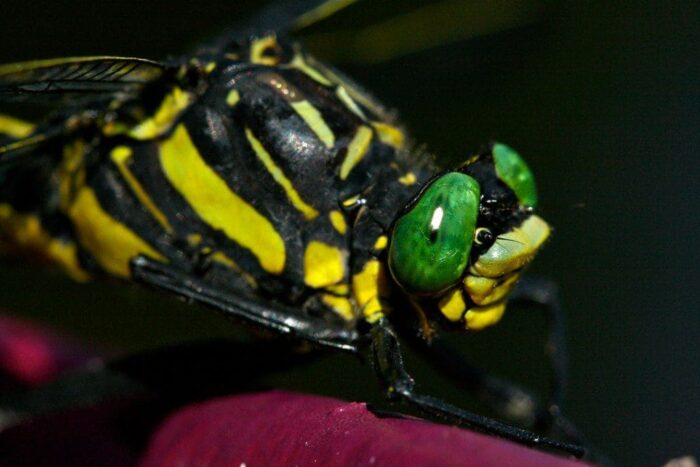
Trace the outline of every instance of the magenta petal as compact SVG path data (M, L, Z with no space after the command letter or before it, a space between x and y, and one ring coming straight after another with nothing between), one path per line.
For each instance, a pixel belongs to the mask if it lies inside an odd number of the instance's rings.
M21 320L0 315L0 370L4 371L20 382L32 385L42 384L54 378L60 373L83 364L96 356L84 348L66 339L40 327Z
M495 437L456 428L413 419L379 418L367 410L365 403L349 403L328 398L278 391L273 391L212 400L187 407L170 416L155 434L142 461L142 467L202 465L252 466L273 465L331 465L352 466L356 465L467 466L581 466L586 464L528 448Z

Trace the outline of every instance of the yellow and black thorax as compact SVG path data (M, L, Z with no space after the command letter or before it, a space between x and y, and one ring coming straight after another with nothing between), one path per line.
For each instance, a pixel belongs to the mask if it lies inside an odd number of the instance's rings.
M144 85L138 94L66 110L35 126L9 117L0 117L0 144L36 140L24 150L36 153L31 164L17 164L0 172L0 237L7 248L39 253L63 265L73 276L81 279L104 274L129 279L131 259L143 254L199 276L225 290L300 306L307 312L353 323L363 313L369 318L382 308L383 283L386 279L383 252L393 217L431 174L428 168L407 162L403 132L380 104L342 75L308 56L300 47L271 33L242 37L214 53L204 52ZM119 73L118 63L98 73ZM46 137L58 127L60 136Z

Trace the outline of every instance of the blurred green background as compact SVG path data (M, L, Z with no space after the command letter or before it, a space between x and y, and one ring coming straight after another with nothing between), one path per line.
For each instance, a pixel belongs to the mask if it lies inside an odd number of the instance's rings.
M592 441L623 465L659 465L671 457L700 453L700 327L699 298L700 222L697 209L700 192L700 3L693 0L666 2L571 0L540 2L498 1L490 2L453 1L440 4L459 10L428 21L420 20L426 11L440 15L442 10L423 10L409 29L391 21L370 29L366 27L429 4L416 1L372 2L351 9L308 32L307 45L322 58L337 65L398 111L417 141L425 143L445 167L459 162L482 144L496 138L517 148L528 160L538 178L543 215L557 230L530 272L551 277L560 284L568 321L571 379L567 412ZM4 0L0 9L0 62L96 53L157 58L182 53L259 7L255 1L178 0L53 2ZM0 264L0 308L51 324L83 340L107 348L133 350L214 335L228 335L238 332L216 315L134 287L104 283L78 285L56 273L21 263ZM478 335L452 337L472 359L539 391L546 387L546 369L541 349L543 319L529 310L510 310L502 325ZM334 355L311 366L270 377L268 384L353 399L381 400L371 373L352 358ZM470 408L483 409L433 375L426 363L411 362L424 388ZM443 44L426 50L433 40Z

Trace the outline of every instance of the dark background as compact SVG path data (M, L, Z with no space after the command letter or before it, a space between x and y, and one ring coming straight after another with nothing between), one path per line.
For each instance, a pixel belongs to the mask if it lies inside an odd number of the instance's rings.
M700 348L699 278L700 230L698 219L700 128L700 4L695 1L568 1L556 2L463 2L464 12L451 25L441 18L397 35L410 45L452 31L460 40L368 64L387 45L387 35L362 57L358 30L424 2L377 2L350 10L310 31L307 43L323 59L336 64L400 112L410 131L446 166L460 162L483 143L495 138L518 148L537 174L543 215L556 228L553 238L532 267L532 273L548 275L560 284L568 318L571 382L567 413L594 442L623 465L659 465L670 457L700 453ZM73 55L106 54L157 58L182 53L255 8L256 1L40 2L3 0L0 11L0 62ZM104 348L136 350L184 340L237 332L215 315L130 286L104 284L77 285L57 273L20 263L0 265L0 306L13 313L39 319ZM546 370L541 354L542 318L532 311L510 310L502 325L478 335L455 337L472 359L539 390L546 388ZM334 355L310 367L269 377L268 384L351 399L381 400L371 373L351 358ZM431 374L427 365L413 362L424 388L469 407L481 408ZM396 40L396 31L387 26L384 30Z

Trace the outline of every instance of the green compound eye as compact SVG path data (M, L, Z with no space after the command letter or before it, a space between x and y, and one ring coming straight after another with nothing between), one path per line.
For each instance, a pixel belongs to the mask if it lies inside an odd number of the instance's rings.
M518 153L511 148L503 144L498 143L493 146L492 152L498 177L509 187L513 190L521 204L527 207L536 207L537 203L537 192L534 178L528 166Z
M480 188L478 182L471 177L461 173L451 172L435 180L423 193L415 205L396 222L392 235L389 256L389 268L394 278L408 293L427 294L443 291L459 280L468 262L479 210Z

